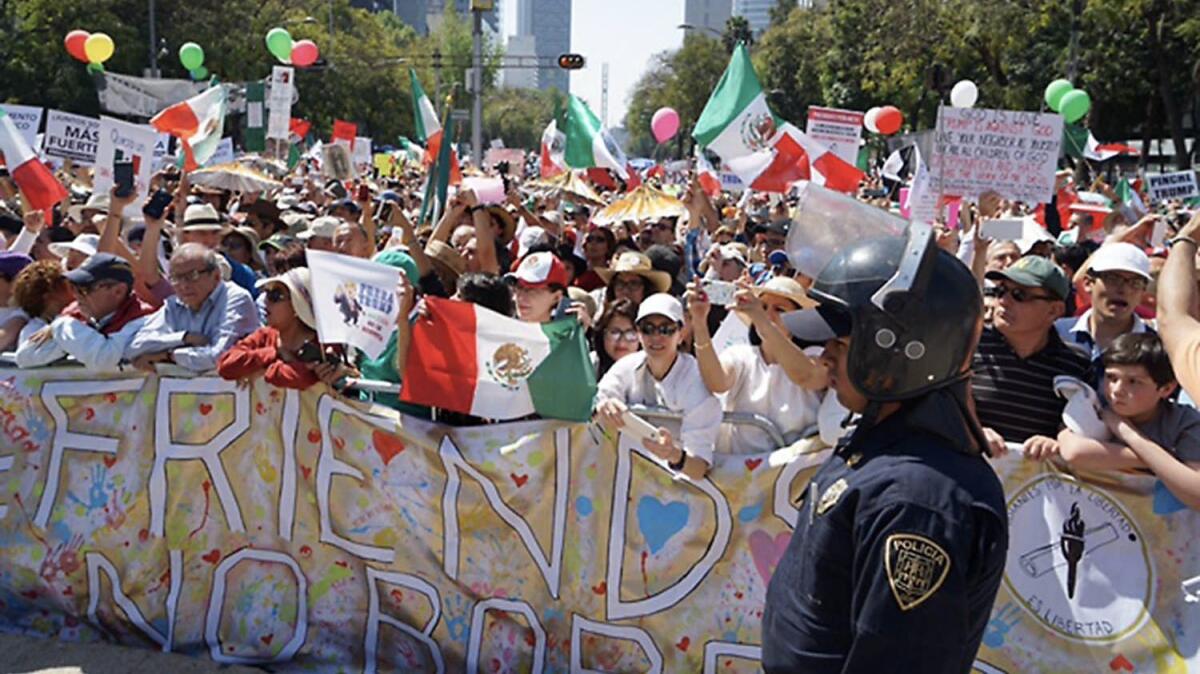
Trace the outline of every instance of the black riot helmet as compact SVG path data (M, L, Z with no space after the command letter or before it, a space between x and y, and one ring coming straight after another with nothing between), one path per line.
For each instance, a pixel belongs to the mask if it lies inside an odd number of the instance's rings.
M798 340L817 344L842 335L851 337L847 366L850 382L872 402L879 403L909 400L966 380L982 326L982 300L977 281L965 265L935 245L932 229L928 225L911 223L905 236L878 237L859 240L837 251L817 276L809 296L821 303L817 309L792 312L783 318Z

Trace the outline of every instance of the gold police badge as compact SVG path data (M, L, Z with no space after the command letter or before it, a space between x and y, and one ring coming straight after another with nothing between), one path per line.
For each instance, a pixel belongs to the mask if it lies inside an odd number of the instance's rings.
M935 594L947 577L951 564L950 558L942 547L925 537L913 534L893 534L885 540L884 563L890 587L901 610L906 611L913 609Z
M834 506L848 487L848 483L844 478L840 478L828 487L821 496L816 508L816 515L822 515Z

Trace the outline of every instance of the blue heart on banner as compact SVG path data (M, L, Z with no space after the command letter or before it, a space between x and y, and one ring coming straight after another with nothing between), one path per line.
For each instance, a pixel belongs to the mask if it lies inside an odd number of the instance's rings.
M638 523L642 536L648 544L652 554L657 553L667 542L672 537L686 526L689 514L689 508L685 503L678 501L664 503L652 496L644 496L638 501L637 511Z
M1156 481L1154 486L1153 501L1153 512L1158 515L1165 515L1187 509L1187 506L1183 503L1172 493L1166 487L1161 481Z

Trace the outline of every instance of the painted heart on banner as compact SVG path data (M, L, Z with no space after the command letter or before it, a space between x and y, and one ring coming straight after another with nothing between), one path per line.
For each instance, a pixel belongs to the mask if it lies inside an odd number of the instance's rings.
M773 537L764 530L759 529L754 531L749 535L748 540L752 558L765 586L769 581L785 552L791 537L791 532L781 532Z
M405 443L396 437L380 430L374 430L372 434L372 442L375 450L379 455L385 465L388 465L392 459L406 449Z
M681 501L673 501L665 503L652 496L644 496L638 501L637 511L638 525L644 539L648 545L652 554L657 554L671 538L684 529L687 524L689 515L689 507Z

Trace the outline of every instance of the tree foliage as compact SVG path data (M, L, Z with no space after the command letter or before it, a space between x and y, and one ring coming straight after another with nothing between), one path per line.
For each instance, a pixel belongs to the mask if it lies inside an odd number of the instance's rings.
M558 111L567 110L567 96L556 89L544 91L502 88L485 98L483 131L485 138L502 139L507 147L534 149L539 147L543 130Z
M631 93L625 121L630 137L626 150L634 155L679 156L686 153L690 147L689 134L721 76L728 58L721 41L691 31L685 38L682 48L657 54ZM680 117L680 130L676 141L669 146L659 149L650 131L650 122L655 111L664 106L674 107Z

